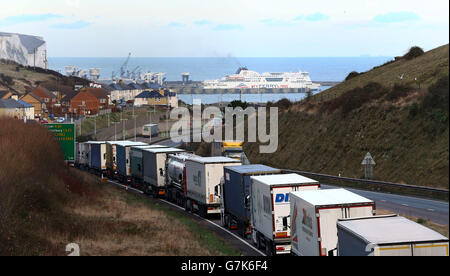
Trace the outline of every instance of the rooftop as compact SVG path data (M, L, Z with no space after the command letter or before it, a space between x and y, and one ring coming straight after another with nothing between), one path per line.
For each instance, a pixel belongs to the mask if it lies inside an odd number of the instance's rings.
M304 200L315 206L330 206L341 205L354 204L369 203L373 203L373 201L344 189L327 189L325 190L317 190L309 191L293 192L292 194L299 198Z
M343 220L338 220L338 228L343 228L367 243L371 243L379 245L386 244L395 244L415 242L444 241L448 241L448 238L424 226L400 216L395 215L391 216L376 216L372 217Z
M262 183L269 185L273 185L294 184L319 184L319 182L315 180L302 176L298 174L274 174L276 175L271 175L253 176L252 179L256 180Z

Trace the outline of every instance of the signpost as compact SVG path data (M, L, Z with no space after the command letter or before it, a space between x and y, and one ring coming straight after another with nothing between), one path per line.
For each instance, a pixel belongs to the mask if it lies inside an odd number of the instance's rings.
M368 152L364 158L361 164L362 165L365 167L365 178L368 179L372 179L373 177L373 168L376 164L373 158L369 152Z
M64 153L64 157L66 161L73 162L75 161L75 141L76 139L75 124L65 124L45 124L49 131L53 133L55 137L59 142Z

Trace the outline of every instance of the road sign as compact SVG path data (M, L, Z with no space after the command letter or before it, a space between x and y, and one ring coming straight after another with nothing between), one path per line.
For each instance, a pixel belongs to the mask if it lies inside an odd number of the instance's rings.
M45 124L49 131L53 133L60 144L64 153L64 157L66 161L70 161L75 162L75 141L76 139L75 124Z
M369 152L368 152L364 158L361 164L361 165L365 166L365 178L368 179L372 179L373 177L373 168L376 164L373 158Z

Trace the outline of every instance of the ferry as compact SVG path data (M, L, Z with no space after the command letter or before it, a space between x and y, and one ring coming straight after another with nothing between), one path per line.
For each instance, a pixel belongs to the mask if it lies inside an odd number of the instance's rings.
M254 71L249 70L245 67L240 67L235 74L227 76L218 80L207 80L203 82L203 89L297 89L314 91L319 90L320 84L312 82L308 72L286 72L259 73Z

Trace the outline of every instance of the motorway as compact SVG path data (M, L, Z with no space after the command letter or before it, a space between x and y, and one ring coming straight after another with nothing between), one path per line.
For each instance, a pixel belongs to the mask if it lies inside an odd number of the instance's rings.
M381 209L393 212L397 214L407 216L425 219L443 225L449 225L449 203L443 201L433 200L415 197L375 192L357 189L345 188L348 190L375 201L377 209ZM340 188L335 186L325 184L321 184L321 187L325 189L336 188Z
M369 191L349 188L345 188L348 190L375 201L377 209L381 209L405 216L425 219L438 224L445 225L449 225L449 203L442 201L415 197ZM169 139L156 143L159 144L171 147L177 147L182 143L175 143ZM341 188L326 184L322 184L321 187L326 189L335 188Z

